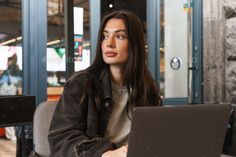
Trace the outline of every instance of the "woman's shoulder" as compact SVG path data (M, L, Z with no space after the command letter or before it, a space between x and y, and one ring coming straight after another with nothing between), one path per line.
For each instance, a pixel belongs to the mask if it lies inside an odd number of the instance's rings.
M83 85L92 84L97 82L99 81L95 78L97 78L97 74L87 70L86 68L85 70L84 70L77 72L73 73L69 79L67 80L66 85L70 85L75 83L78 84Z

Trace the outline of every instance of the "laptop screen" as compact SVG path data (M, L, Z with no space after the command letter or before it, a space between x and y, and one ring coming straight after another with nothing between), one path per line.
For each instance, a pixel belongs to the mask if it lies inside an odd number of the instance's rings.
M33 116L36 106L35 100L35 96L0 96L0 127L12 126L19 125L29 124L32 123L33 119Z

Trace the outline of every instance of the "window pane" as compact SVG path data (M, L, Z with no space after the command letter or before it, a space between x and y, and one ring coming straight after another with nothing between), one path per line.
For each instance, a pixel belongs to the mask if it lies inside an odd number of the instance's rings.
M0 59L0 95L18 95L22 93L22 42L21 19L21 0L8 0L10 1L5 1L0 3Z
M188 88L189 78L188 65L189 61L188 59L191 55L191 43L188 41L192 39L191 38L189 31L191 20L192 19L187 17L191 14L191 8L189 8L190 4L188 2L175 0L161 0L161 44L160 51L161 55L160 62L161 81L160 83L161 91L161 95L165 98L188 98Z
M90 64L90 13L89 0L74 0L74 39L75 57L74 67L76 72L77 71L87 68Z
M22 95L22 38L21 17L22 19L21 10L21 0L9 0L7 1L1 1L0 6L0 95ZM16 144L15 127L8 127L6 128L0 128L1 136L3 136L3 130L5 130L5 134L6 138L11 140L7 140L2 137L0 142L2 146L0 146L0 156L7 156L16 157ZM7 146L9 147L1 147L3 146Z
M48 87L47 88L48 100L51 101L57 101L62 92L62 86L64 85L65 81L65 45L64 38L65 40L64 27L64 1L62 0L48 0L48 29L47 50L47 71L48 75L47 80Z
M64 21L64 0L48 0L48 32L47 55L47 68L48 76L47 80L48 86L47 90L48 94L48 100L58 100L62 92L63 86L66 80L65 77L66 63L65 44ZM90 64L90 30L89 23L90 25L89 13L90 9L89 8L89 0L74 0L74 34L75 56L74 61L75 71L78 71L88 67Z

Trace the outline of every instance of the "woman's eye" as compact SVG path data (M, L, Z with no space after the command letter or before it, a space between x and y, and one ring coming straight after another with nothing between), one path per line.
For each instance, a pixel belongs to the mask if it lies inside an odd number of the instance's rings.
M125 35L118 35L120 34L116 35L116 38L119 39L123 40L127 38Z
M107 39L108 37L109 36L104 34L103 37L103 39Z

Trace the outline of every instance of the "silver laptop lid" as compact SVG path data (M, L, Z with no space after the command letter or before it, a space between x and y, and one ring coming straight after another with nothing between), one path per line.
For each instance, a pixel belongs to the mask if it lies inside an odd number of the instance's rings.
M221 153L230 114L230 105L217 105L211 104L205 105L189 105L173 107L142 107L135 109L133 116L127 157L219 157Z

